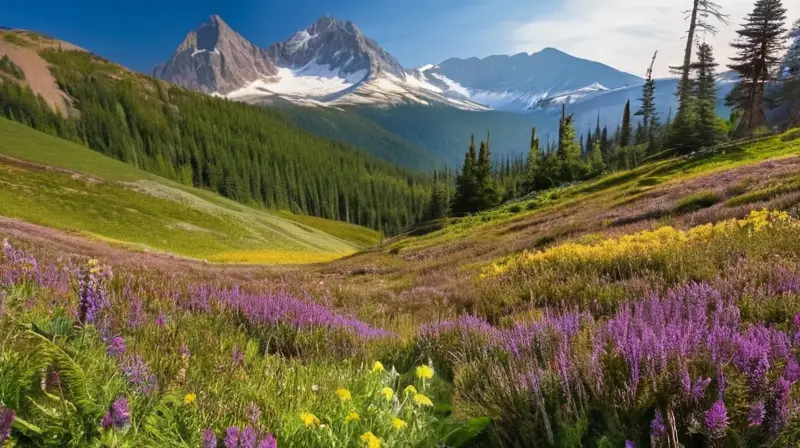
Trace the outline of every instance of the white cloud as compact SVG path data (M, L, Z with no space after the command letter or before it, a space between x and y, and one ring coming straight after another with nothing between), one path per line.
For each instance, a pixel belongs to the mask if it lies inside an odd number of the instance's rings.
M557 12L512 25L511 44L513 52L532 52L548 46L557 48L579 57L594 60L643 77L654 51L658 50L659 54L654 71L657 77L669 76L669 65L679 65L682 60L686 42L684 38L687 25L683 11L691 6L691 0L565 0ZM735 37L735 32L753 7L754 0L726 0L718 2L723 5L723 12L729 15L730 25L719 24L719 35L705 37L706 41L713 45L717 62L724 66L733 52L729 44ZM782 2L788 10L788 25L800 16L800 2L792 0Z

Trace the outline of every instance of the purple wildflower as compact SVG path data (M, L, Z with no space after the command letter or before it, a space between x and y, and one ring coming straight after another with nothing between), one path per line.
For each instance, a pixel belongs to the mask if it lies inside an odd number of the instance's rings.
M155 320L155 324L159 327L165 327L167 324L168 318L162 313L157 316Z
M748 418L747 416L749 426L754 427L760 426L763 423L765 415L765 406L763 401L759 401L749 407L748 414Z
M125 377L136 389L140 394L149 394L155 391L156 384L155 377L148 366L141 357L137 355L126 359L122 364L121 368Z
M144 321L143 313L143 309L144 305L142 300L137 297L133 297L130 301L130 306L128 312L127 320L128 326L132 328L136 328L142 325Z
M126 350L126 346L125 341L122 337L118 336L114 336L109 344L107 348L108 354L110 356L118 359L124 354Z
M224 442L225 448L238 448L239 446L240 435L240 431L238 427L232 426L227 428L225 437Z
M109 411L113 426L118 429L126 427L130 422L130 406L127 398L123 397L116 400L112 405Z
M258 445L258 448L277 448L278 444L277 445L277 441L275 438L272 434L268 434L263 438L262 438Z
M11 426L15 418L14 410L4 408L0 408L0 444L2 444L10 435Z
M625 448L636 448L636 446L634 442L630 440L626 440L625 444Z
M213 429L208 428L202 432L202 448L216 448L217 444L217 439Z
M239 448L255 448L257 440L257 435L251 426L246 426L240 435L239 444Z
M238 345L235 345L232 351L232 358L234 367L237 367L241 365L244 361L244 353L239 349Z
M261 417L261 411L259 407L254 402L250 402L246 407L244 412L246 417L251 424L256 425Z
M793 355L789 360L785 369L784 376L790 383L794 383L800 380L800 365Z
M707 430L712 438L720 438L724 436L728 426L728 420L727 409L723 401L720 400L715 402L709 410L705 414L705 425Z
M81 272L78 284L79 308L79 322L83 325L94 323L97 319L101 311L109 305L109 299L106 285L108 280L112 275L110 269L101 265L95 260L90 260Z
M107 429L111 428L112 424L113 426L113 421L111 415L109 411L106 411L104 415L102 421L101 419L101 424L102 428Z
M666 428L661 411L660 410L656 410L654 417L650 425L650 435L653 440L659 440L663 438L666 434Z

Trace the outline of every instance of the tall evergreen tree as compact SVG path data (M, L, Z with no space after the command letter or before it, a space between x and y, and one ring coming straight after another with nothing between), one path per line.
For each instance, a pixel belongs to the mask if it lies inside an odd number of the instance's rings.
M534 191L544 187L544 182L542 182L542 155L540 149L540 144L539 140L536 136L536 127L532 128L530 146L525 167L525 175L524 188L526 192Z
M715 76L715 68L719 65L715 63L711 46L705 42L698 46L697 61L692 64L692 68L696 73L693 89L697 117L696 130L697 141L699 145L707 147L713 146L723 138L716 113L717 91Z
M574 114L565 115L565 109L563 109L559 137L559 144L557 152L557 157L560 168L560 173L559 180L563 182L569 182L580 179L583 175L583 169L581 149L579 144L576 139L576 132L574 126Z
M748 16L741 29L737 31L738 39L731 44L737 51L737 55L731 59L734 63L728 66L738 73L739 81L727 98L727 105L742 114L733 133L734 137L746 136L766 122L765 84L775 78L776 70L780 62L779 55L782 49L785 32L786 11L781 0L757 0L753 10Z
M477 155L476 157L474 134L471 138L469 150L467 151L461 173L456 180L456 190L453 202L452 209L453 214L457 216L462 216L477 212L477 207L476 200L478 193L478 187L476 179L477 163Z
M657 118L657 111L655 101L655 91L656 85L653 76L653 68L658 54L657 50L654 54L646 75L646 81L643 87L642 97L640 99L641 104L640 109L636 112L636 116L642 116L641 122L643 130L643 136L637 136L637 144L648 143L649 150L652 151L653 141L654 123Z
M496 206L500 199L494 177L492 175L491 150L490 135L487 135L487 141L481 142L477 164L475 170L475 179L477 187L477 210L484 210Z
M596 176L602 173L605 168L605 164L602 153L600 139L596 138L591 144L591 148L589 151L587 159L588 159L589 168L590 176Z
M688 143L680 139L692 127L691 102L691 83L690 79L691 65L691 59L694 48L695 36L698 31L713 34L717 34L717 27L708 20L714 19L727 25L727 15L721 14L721 6L711 0L692 0L692 8L686 12L689 25L686 38L687 40L682 64L678 67L672 67L673 71L680 75L676 93L678 100L678 110L675 120L675 131L674 136L675 144L680 145Z
M621 129L619 132L619 146L625 147L631 144L632 136L631 110L630 105L630 99L626 103L623 114L622 125Z

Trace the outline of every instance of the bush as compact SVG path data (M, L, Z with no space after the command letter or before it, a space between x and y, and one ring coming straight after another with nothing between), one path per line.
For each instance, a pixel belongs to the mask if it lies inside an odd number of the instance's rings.
M721 198L717 194L712 191L704 191L685 197L679 201L674 210L677 213L686 213L710 207L720 202Z
M16 79L21 81L25 79L25 75L23 70L5 55L0 60L0 72L4 72Z

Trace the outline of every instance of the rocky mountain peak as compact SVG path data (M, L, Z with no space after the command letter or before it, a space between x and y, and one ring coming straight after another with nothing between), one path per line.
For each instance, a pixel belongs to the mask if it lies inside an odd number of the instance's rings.
M217 15L211 15L208 20L189 33L168 62L154 68L154 76L189 88L207 93L216 93L225 94L259 79L264 79L277 74L277 68L265 51L255 46L231 28Z
M307 28L296 33L286 41L272 45L266 50L268 55L281 66L299 69L313 65L320 66L344 74L364 72L365 76L376 76L382 73L389 73L401 79L404 75L404 70L397 60L384 50L374 41L364 36L356 25L350 21L342 21L329 16L323 16Z

